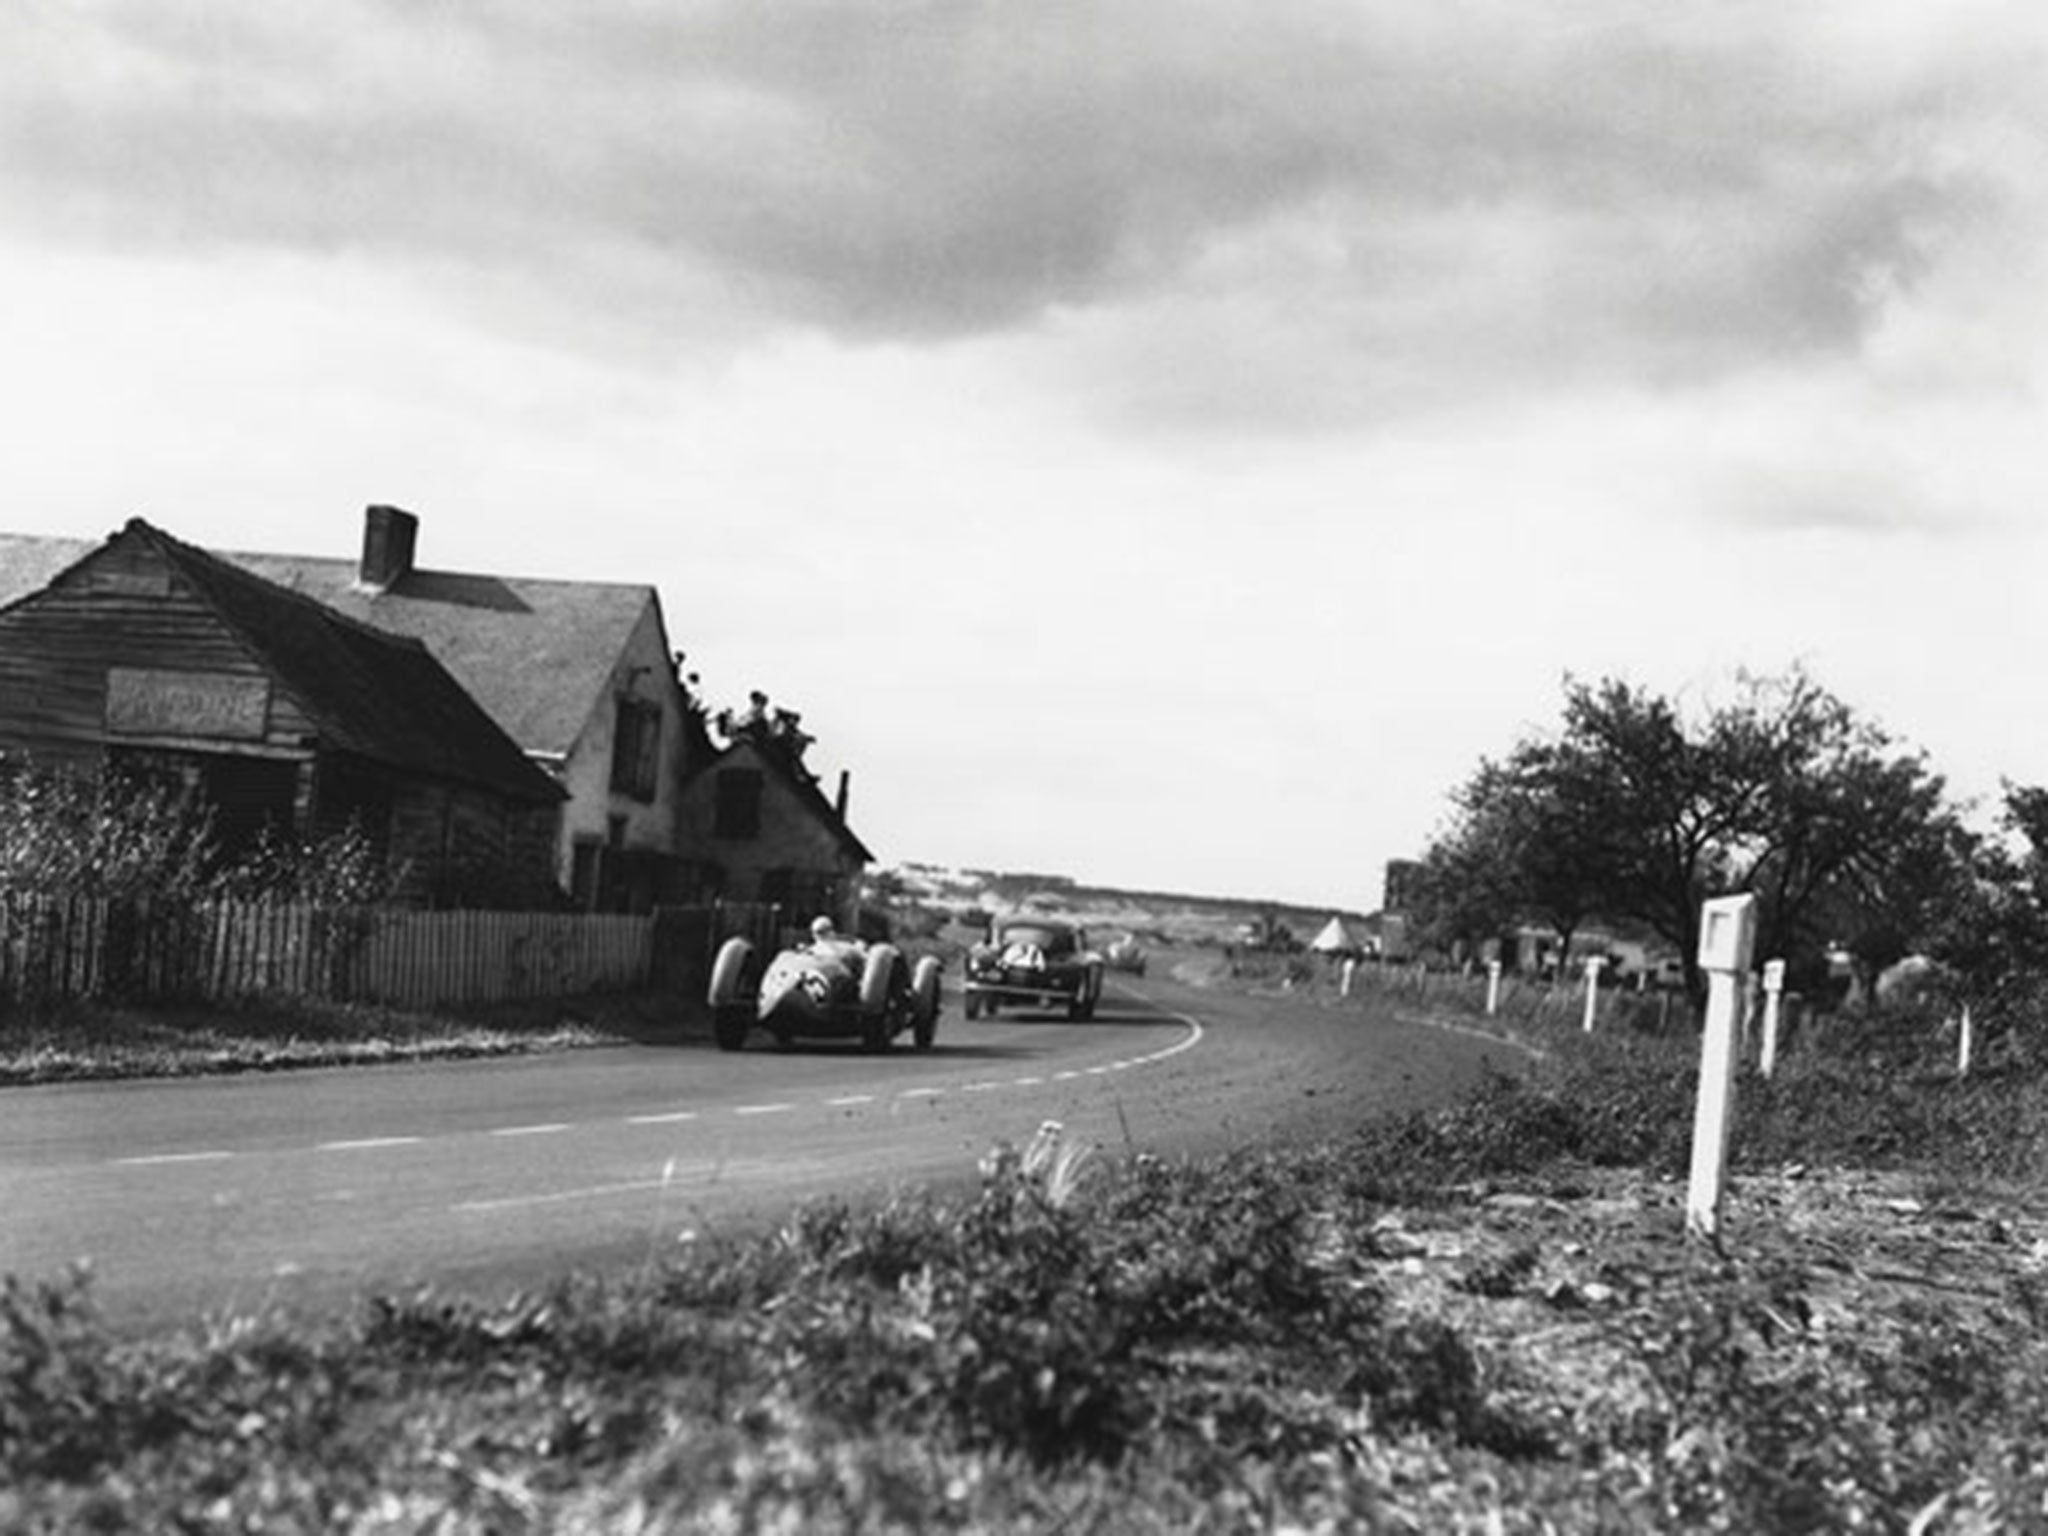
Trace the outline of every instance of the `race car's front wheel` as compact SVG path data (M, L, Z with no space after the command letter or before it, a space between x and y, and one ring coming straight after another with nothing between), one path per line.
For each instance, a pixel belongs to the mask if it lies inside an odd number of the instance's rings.
M911 981L913 1041L917 1050L929 1050L934 1043L937 1019L941 1009L941 965L936 957L927 956L920 959L913 970Z
M900 1007L905 984L902 955L893 945L877 944L867 952L861 979L859 999L863 1044L868 1051L879 1052L888 1050L894 1030L896 1010Z
M901 953L893 945L876 944L867 952L861 977L859 999L862 1010L869 1013L885 1011L898 984L898 969L902 963Z
M735 937L724 941L714 961L707 997L711 1015L715 1043L722 1051L736 1051L742 1048L751 1023L754 1001L746 995L746 983L751 967L753 948L745 939Z

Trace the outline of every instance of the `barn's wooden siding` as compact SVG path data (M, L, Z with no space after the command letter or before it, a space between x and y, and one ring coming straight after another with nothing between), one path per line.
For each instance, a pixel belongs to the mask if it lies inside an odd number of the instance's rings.
M0 752L94 773L111 762L151 771L200 790L213 803L217 841L232 856L269 824L300 836L320 836L353 824L406 872L408 896L433 897L451 870L524 871L516 897L543 901L550 893L558 804L506 783L501 760L549 787L479 710L467 728L481 726L502 744L453 758L437 750L448 741L448 695L472 703L426 652L383 651L410 643L381 637L365 651L360 626L241 572L224 601L199 553L133 523L41 590L0 612ZM382 686L386 664L409 668L400 679L441 688L418 695ZM420 758L366 757L365 739ZM406 729L377 736L396 719ZM281 674L276 657L296 658ZM302 697L287 675L317 697Z
M306 711L145 540L122 534L54 581L48 589L0 614L0 747L47 760L95 764L108 737L108 678L116 668L244 679L265 685L268 697L260 736L232 742L234 751L304 760L312 755L305 741L317 731ZM164 734L112 736L112 740L137 746L213 746L205 738Z

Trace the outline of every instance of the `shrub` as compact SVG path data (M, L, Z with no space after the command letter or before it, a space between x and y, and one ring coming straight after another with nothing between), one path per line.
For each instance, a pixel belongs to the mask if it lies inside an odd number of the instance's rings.
M247 900L270 898L327 905L371 905L389 899L402 883L403 871L388 864L357 826L316 838L291 839L268 825L239 857L229 858L217 842L210 807L193 793L110 767L97 778L12 760L0 762L0 893L63 894L90 897L192 901L213 897Z
M159 784L128 778L112 770L98 780L13 760L0 760L0 894L65 892L112 898L151 896L190 900L204 892L215 857L211 817L205 805Z
M391 900L403 883L404 871L380 855L358 826L353 824L340 831L312 839L289 839L266 824L254 845L237 862L216 870L209 883L209 893L233 899L250 900L268 899L325 906L371 906Z

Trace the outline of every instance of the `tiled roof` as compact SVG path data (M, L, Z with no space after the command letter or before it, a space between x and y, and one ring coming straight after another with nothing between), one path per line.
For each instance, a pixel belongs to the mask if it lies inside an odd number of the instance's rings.
M634 630L656 598L653 586L504 577L414 569L387 590L373 591L357 586L357 563L351 560L226 552L222 559L377 628L421 640L517 743L531 753L566 756L582 732Z
M162 554L317 721L328 744L401 769L484 786L525 801L552 802L564 797L556 780L534 764L421 642L364 624L162 532L137 518L119 536L143 537Z

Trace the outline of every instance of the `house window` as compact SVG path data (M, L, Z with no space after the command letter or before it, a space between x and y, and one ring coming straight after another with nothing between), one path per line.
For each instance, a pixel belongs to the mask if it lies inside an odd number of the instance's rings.
M713 836L722 839L750 839L759 837L761 826L762 773L756 769L720 769L716 776L716 798Z
M621 698L617 703L612 756L611 791L645 802L655 800L659 763L662 719L659 704Z

